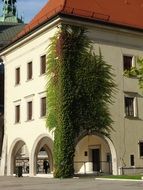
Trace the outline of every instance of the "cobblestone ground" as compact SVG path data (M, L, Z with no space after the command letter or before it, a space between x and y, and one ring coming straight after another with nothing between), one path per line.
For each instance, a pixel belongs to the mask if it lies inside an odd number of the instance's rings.
M73 179L57 179L41 178L37 177L33 178L27 177L23 177L19 178L15 177L0 177L0 190L143 190L143 181L120 181L104 180L100 180L93 178L83 178L77 179L79 178Z

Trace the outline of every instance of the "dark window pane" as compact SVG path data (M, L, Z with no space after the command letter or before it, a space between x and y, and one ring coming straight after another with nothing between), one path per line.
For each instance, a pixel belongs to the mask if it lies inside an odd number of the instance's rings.
M109 153L107 153L106 157L106 161L109 162L111 162L111 154Z
M46 55L42 55L44 56L41 56L41 60L40 65L41 63L40 68L40 74L44 74L46 70Z
M31 101L27 103L27 107L28 105L27 110L27 120L32 120L32 101Z
M125 112L127 116L134 116L134 109L133 104L134 98L129 97L125 97Z
M124 70L130 70L132 66L132 56L123 56L123 62Z
M130 155L130 162L131 166L134 166L135 165L134 160L134 155Z
M139 142L139 144L140 156L143 156L143 142Z
M20 82L20 68L16 68L15 73L16 71L15 76L16 74L15 79L15 84L19 84Z
M20 105L17 105L15 108L15 123L21 122L20 121Z
M29 62L27 66L27 78L28 80L32 79L32 62Z
M44 98L41 98L41 116L45 116L46 114L46 97L42 97Z

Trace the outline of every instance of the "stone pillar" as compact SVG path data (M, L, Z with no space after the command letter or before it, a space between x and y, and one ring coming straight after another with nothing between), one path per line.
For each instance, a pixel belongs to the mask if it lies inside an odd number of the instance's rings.
M36 157L35 155L33 159L31 155L29 157L29 176L31 177L36 175Z
M3 176L7 174L7 137L5 134L4 137L3 142L2 153L0 165L0 175Z

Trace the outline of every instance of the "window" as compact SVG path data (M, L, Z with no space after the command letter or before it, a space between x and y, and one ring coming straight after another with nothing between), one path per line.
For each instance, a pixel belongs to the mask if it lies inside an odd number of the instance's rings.
M128 96L130 95L126 96L125 97L124 99L125 103L125 115L131 117L137 117L137 98L135 97L135 93L133 97L133 95L131 96L132 95Z
M134 155L130 155L130 165L133 166L135 165L134 160Z
M20 105L16 105L15 108L15 123L19 123L20 121Z
M44 98L41 98L41 117L46 115L46 97L42 97Z
M84 156L88 156L88 152L86 150L84 153Z
M126 70L130 70L133 65L133 56L125 56L124 54L123 58L123 62L124 72Z
M41 56L40 61L40 73L41 75L45 73L46 71L46 55L42 55L44 56Z
M139 151L140 157L143 157L143 141L140 141L139 144Z
M30 102L27 102L27 120L32 120L32 113L33 115L32 110L32 101L28 101Z
M27 78L28 80L32 79L32 73L33 75L32 70L32 62L29 62L27 65Z
M16 67L15 74L15 83L16 85L20 84L20 67L18 67L17 69Z
M134 106L133 101L134 103L134 98L132 97L125 97L125 112L126 116L134 116Z
M112 154L108 153L106 155L106 160L107 162L111 162L111 155Z

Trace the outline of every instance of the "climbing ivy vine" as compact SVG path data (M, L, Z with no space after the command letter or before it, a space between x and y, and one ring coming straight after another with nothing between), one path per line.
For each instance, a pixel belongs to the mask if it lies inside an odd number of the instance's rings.
M98 56L94 53L92 44L87 36L87 32L85 28L81 27L62 24L60 29L51 40L47 55L47 106L48 110L46 119L47 123L47 127L51 129L55 128L54 153L54 157L55 169L54 173L55 177L62 177L64 178L73 176L74 172L74 167L73 162L75 150L75 139L79 136L82 131L93 131L103 135L109 136L112 128L112 121L109 110L109 106L112 102L112 96L115 88L115 84L113 80L112 70L111 66L104 61L100 50Z

